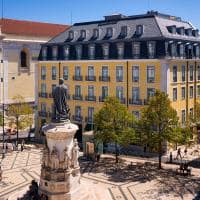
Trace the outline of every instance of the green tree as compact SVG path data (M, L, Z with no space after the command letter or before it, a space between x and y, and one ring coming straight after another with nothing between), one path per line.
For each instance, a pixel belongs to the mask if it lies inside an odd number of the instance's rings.
M117 145L126 146L133 142L135 138L135 132L132 126L134 121L134 119L133 115L129 113L126 107L119 102L119 100L113 97L108 97L105 101L103 106L99 111L99 112L95 114L94 120L95 130L94 129L95 135L95 139L104 143L114 143L115 147L116 163L118 162L118 149Z
M33 109L30 105L30 104L25 102L24 98L20 95L18 95L14 97L13 98L14 103L9 105L8 108L8 115L10 124L12 125L14 124L17 128L22 130L27 128L31 126L33 122Z
M3 116L4 115L0 114L0 126L4 125L3 124Z
M148 106L144 108L142 112L142 116L138 124L138 128L141 133L143 142L148 145L153 146L158 153L159 157L159 169L161 169L161 162L163 149L162 147L165 142L169 141L173 141L174 134L175 132L175 128L177 128L178 124L178 119L177 115L176 110L171 107L170 102L168 95L158 90L155 92L155 96L150 99L149 102Z

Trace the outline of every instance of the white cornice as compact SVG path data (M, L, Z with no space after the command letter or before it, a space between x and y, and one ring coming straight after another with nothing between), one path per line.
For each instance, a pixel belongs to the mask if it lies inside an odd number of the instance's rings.
M39 43L45 43L48 41L44 40L37 40L23 39L13 39L9 38L11 39L5 38L7 39L3 39L3 41L11 41L22 42L26 42Z

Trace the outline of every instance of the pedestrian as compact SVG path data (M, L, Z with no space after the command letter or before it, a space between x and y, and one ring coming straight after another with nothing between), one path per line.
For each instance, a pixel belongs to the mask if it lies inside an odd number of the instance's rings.
M21 153L23 150L23 144L21 142Z
M185 147L184 154L186 157L187 153L187 147Z
M170 161L168 162L172 163L173 159L173 156L171 151L170 153L170 157L169 155Z
M176 157L177 161L179 156L181 160L182 159L181 150L181 149L180 147L177 151L177 155Z

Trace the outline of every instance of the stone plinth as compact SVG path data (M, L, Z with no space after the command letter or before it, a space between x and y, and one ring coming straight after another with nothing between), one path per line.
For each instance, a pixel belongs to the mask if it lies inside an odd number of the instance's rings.
M78 144L74 136L78 129L78 125L72 124L69 120L61 123L52 123L42 128L46 137L46 147L44 148L42 162L41 174L39 190L41 195L47 196L49 200L80 200L87 199L87 193L82 187L80 183L80 169L78 161L78 155L79 151Z

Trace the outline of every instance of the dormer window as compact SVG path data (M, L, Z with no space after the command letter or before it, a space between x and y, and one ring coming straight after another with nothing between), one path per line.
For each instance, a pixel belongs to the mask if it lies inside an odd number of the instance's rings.
M81 38L84 39L86 38L86 30L81 30Z
M178 28L177 29L177 33L181 35L184 35L184 31L185 33L184 28L185 27L180 27Z
M189 28L185 30L185 34L188 36L192 36L192 28Z
M176 34L176 26L174 25L170 26L167 27L167 28L169 32L169 33Z
M121 27L121 31L120 35L124 37L128 36L127 35L127 26L123 26Z
M108 26L106 33L106 37L110 38L111 36L112 38L113 32L113 28L109 27Z
M74 36L74 32L73 31L69 31L69 39L72 40L73 40Z
M93 32L93 38L95 38L95 39L99 37L99 30L98 29L94 29Z
M194 37L198 37L199 35L199 30L197 29L193 30L192 29L192 34Z
M136 35L142 35L143 33L143 25L137 25L136 28Z

